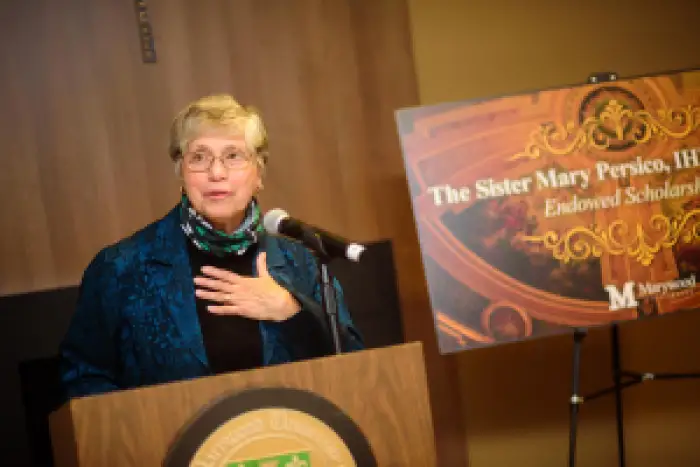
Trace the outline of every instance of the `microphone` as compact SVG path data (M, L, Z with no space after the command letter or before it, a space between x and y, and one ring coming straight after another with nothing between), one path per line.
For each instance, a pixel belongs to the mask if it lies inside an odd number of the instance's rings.
M340 257L357 263L365 250L364 246L350 241L299 220L291 217L286 211L276 208L267 212L263 219L264 228L270 234L280 234L300 241L310 248L329 258Z

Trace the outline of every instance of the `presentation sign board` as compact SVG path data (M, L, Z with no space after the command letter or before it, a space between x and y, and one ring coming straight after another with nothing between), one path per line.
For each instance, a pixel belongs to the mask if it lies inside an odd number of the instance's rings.
M568 332L575 327L589 327L698 308L700 301L696 277L700 259L700 72L686 72L545 90L519 95L402 109L396 115L440 350L445 353Z

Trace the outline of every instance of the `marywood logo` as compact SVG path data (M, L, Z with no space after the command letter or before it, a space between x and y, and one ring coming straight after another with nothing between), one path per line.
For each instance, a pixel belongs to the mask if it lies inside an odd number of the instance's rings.
M312 464L334 467L352 467L357 465L352 454L341 438L329 425L310 414L292 409L276 407L267 407L248 411L222 423L211 432L195 453L190 463L190 467L312 467Z
M226 467L311 467L311 459L310 452L305 452L291 453L258 459L254 459L238 462L231 463Z
M609 309L612 311L629 308L637 308L639 303L637 299L650 296L663 295L672 292L695 288L696 284L696 278L694 274L689 277L684 279L680 279L657 283L636 283L633 281L629 281L624 284L621 290L614 285L607 285L604 287L609 296Z

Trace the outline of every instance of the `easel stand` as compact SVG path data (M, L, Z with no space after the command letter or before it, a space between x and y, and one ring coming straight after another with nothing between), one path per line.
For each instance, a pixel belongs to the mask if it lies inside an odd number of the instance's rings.
M576 328L573 335L574 341L572 379L572 391L570 404L569 467L576 467L576 449L578 417L579 407L586 401L596 399L607 394L614 393L615 399L618 448L618 467L625 467L624 424L622 390L646 381L661 380L700 378L700 373L640 373L621 370L619 327L618 323L613 323L610 328L611 346L611 365L613 382L612 386L595 392L586 396L580 396L580 375L581 345L587 333L586 328ZM619 76L615 73L597 73L589 76L587 82L591 84L616 81Z
M614 392L615 400L618 447L618 467L625 467L625 455L622 390L646 381L700 378L700 373L640 373L621 370L619 327L618 323L613 323L610 328L611 340L611 363L613 382L612 386L595 392L586 396L580 396L580 377L581 345L587 333L587 329L579 328L575 329L573 337L574 339L572 381L572 392L570 400L570 422L569 467L576 467L576 449L578 414L579 408L585 401L589 401Z

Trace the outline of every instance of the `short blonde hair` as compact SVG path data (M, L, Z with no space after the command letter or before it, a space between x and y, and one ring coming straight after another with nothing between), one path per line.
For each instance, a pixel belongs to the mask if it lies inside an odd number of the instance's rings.
M268 146L267 133L259 112L253 107L242 106L230 95L224 94L203 97L189 104L177 114L171 125L169 151L170 158L178 164L178 171L183 154L190 142L206 131L212 129L223 129L232 133L243 136L248 150L256 156L258 166L262 171L267 164L268 154Z

